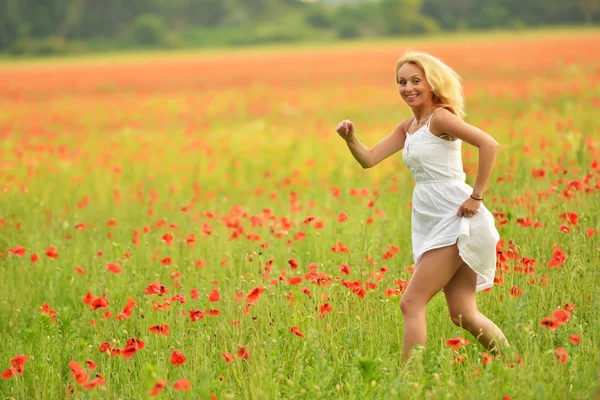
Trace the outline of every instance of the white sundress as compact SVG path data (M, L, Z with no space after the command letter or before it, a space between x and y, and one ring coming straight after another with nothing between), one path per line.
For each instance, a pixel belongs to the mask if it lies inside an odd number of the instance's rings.
M465 181L466 176L463 170L461 151L461 140L449 141L436 136L429 130L433 113L425 125L412 134L407 134L402 154L404 162L409 169L416 183L412 198L412 251L416 268L422 256L426 251L451 245L457 243L461 259L478 274L476 292L493 286L496 266L496 245L499 239L499 234L495 226L494 217L482 202L475 216L467 218L457 216L458 209L472 193L473 189Z

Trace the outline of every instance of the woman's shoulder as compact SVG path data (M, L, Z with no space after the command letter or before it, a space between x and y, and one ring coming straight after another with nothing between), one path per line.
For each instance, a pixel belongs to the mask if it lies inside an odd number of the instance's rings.
M411 116L405 119L397 125L398 128L402 130L402 132L406 133L409 129L413 122L414 122L415 118L414 116Z
M437 108L431 118L429 125L429 130L435 135L439 137L446 135L452 137L446 133L455 129L453 129L457 123L460 123L461 119L455 114L450 106L444 105L439 105L439 108Z
M431 117L431 124L435 123L438 124L442 124L460 119L455 113L451 106L446 105L438 105L438 108L434 112Z

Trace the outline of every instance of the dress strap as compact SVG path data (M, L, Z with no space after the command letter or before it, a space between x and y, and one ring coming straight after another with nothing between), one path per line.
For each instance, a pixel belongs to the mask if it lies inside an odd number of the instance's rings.
M430 129L430 124L434 114L435 114L435 112L442 108L446 108L448 106L444 105L441 105L443 106L438 107L431 115L427 121L426 126L429 131Z
M409 127L406 132L408 133L406 134L411 134L409 133L410 131L410 130L414 124L416 120L416 118L413 118L413 121L412 121L410 126Z

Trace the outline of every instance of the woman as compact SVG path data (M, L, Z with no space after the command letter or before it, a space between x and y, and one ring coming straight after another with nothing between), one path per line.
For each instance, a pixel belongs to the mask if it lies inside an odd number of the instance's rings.
M463 121L463 96L459 76L449 67L437 58L423 52L407 51L396 63L396 80L400 95L412 110L413 115L396 126L390 134L370 149L364 146L355 135L353 123L349 120L341 121L335 129L346 142L352 154L363 168L370 168L402 149L403 159L416 182L412 200L412 243L415 271L403 296L400 305L404 319L404 332L403 361L408 359L411 349L418 345L424 346L426 341L426 305L437 292L444 291L452 321L472 334L490 351L497 352L499 346L508 346L505 336L495 324L477 310L475 292L491 287L493 283L496 263L496 245L499 239L493 217L483 204L483 198L496 158L498 144L490 135ZM477 177L473 188L466 184L461 157L461 146L463 141L480 149Z

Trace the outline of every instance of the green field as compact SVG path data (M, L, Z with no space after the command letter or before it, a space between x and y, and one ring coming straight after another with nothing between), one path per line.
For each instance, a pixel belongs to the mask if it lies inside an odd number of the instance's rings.
M166 380L162 398L276 399L316 398L487 399L591 399L600 395L600 235L600 32L596 29L531 33L381 41L292 48L269 48L193 53L156 53L34 61L1 61L0 70L0 285L0 325L5 329L0 345L0 397L20 399L139 399L148 397L156 383ZM361 141L371 147L410 113L394 86L394 64L406 47L421 48L441 57L464 78L467 121L490 133L501 145L486 199L500 235L496 286L478 295L478 307L504 331L515 353L483 365L484 350L473 337L452 324L442 294L434 296L428 307L428 343L407 366L401 366L402 343L401 280L410 280L412 263L410 231L412 180L398 153L371 170L362 170L334 129L339 120L352 118ZM477 149L465 144L462 154L469 184L475 181ZM541 322L558 309L569 309L569 320L552 330ZM472 343L454 351L444 342L457 336ZM10 362L17 355L29 356L22 372ZM187 359L181 366L172 364L172 352L179 349ZM158 324L169 324L168 335L153 333ZM189 390L176 390L179 380L189 380ZM564 364L556 355L560 347L569 355ZM87 371L87 359L99 365ZM342 243L349 252L333 251ZM242 345L250 358L240 358ZM349 218L338 223L341 212Z

